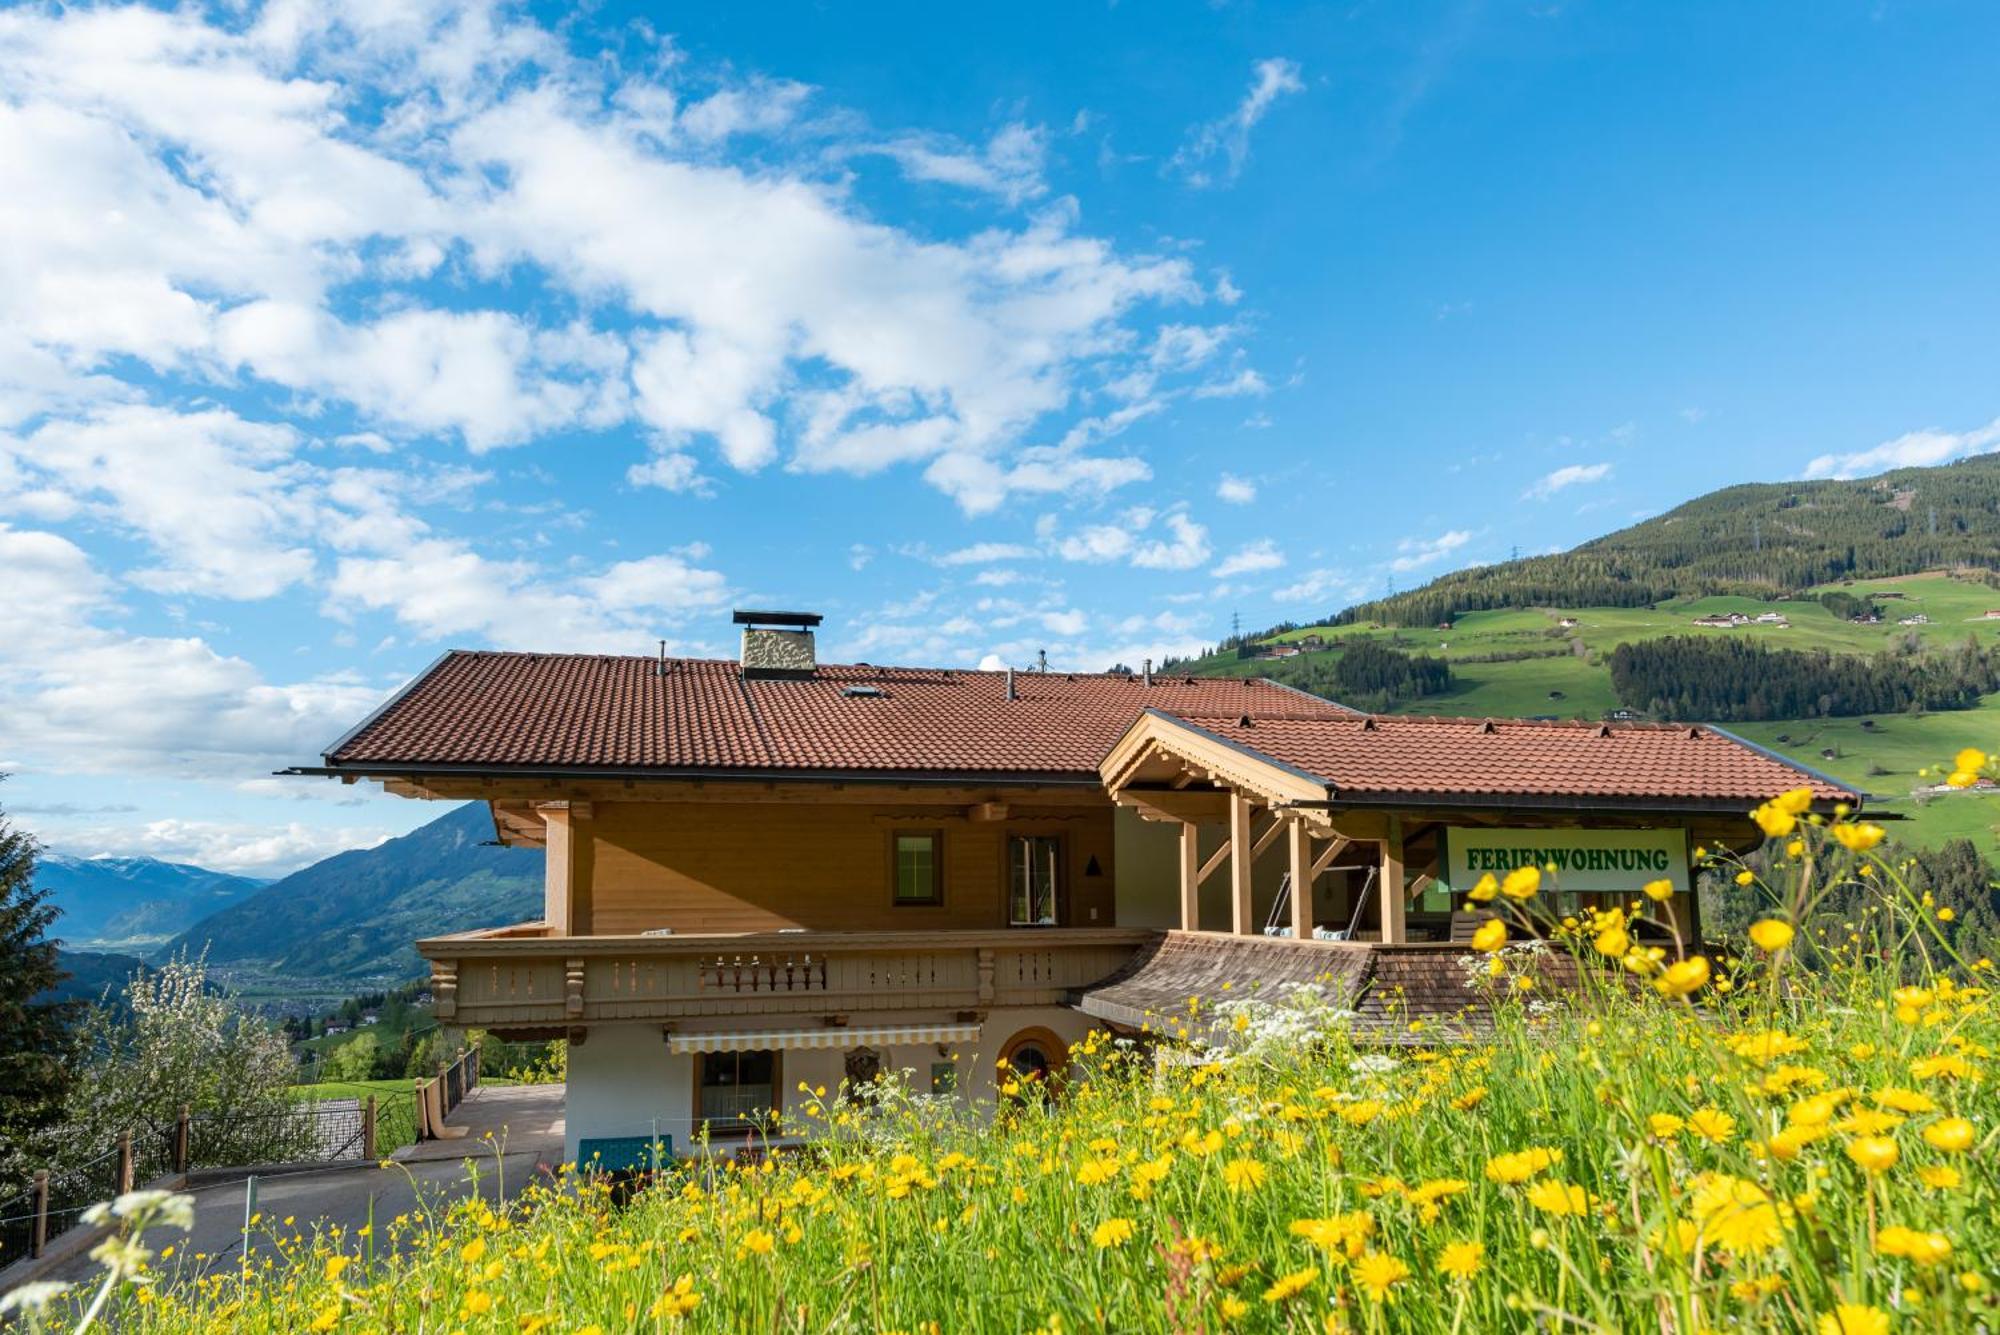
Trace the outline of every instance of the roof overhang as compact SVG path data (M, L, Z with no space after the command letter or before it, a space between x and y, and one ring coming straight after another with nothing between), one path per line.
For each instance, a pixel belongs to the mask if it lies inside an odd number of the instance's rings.
M1173 786L1190 773L1214 785L1251 795L1271 807L1327 807L1336 795L1324 780L1269 757L1253 748L1156 709L1147 708L1113 747L1099 767L1099 778L1114 800L1166 819L1190 819L1180 812L1190 804L1213 799L1201 792Z

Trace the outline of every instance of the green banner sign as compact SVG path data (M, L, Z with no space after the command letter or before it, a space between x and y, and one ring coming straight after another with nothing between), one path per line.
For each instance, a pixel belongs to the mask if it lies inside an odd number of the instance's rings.
M1684 829L1527 829L1452 827L1445 832L1444 879L1453 891L1467 891L1488 873L1501 877L1518 866L1540 866L1556 890L1635 892L1648 883L1666 878L1678 892L1689 888L1688 843Z

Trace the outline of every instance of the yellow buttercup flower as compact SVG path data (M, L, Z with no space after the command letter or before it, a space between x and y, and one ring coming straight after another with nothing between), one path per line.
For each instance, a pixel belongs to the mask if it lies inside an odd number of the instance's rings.
M1752 925L1748 930L1749 937L1756 946L1767 953L1774 953L1786 949L1795 938L1795 930L1791 924L1778 919L1763 919Z
M1831 826L1834 837L1845 847L1851 851L1860 852L1873 848L1882 841L1886 832L1878 825L1870 823L1857 823L1841 822Z
M1482 923L1474 933L1470 943L1475 950L1488 953L1499 950L1505 945L1508 935L1505 924L1499 918L1491 918Z
M1704 956L1693 956L1668 966L1654 982L1654 986L1664 995L1672 997L1683 997L1693 994L1710 981L1710 965Z
M1490 872L1482 875L1478 881L1467 893L1468 900L1479 903L1491 902L1499 893L1499 883L1496 877Z
M1674 886L1671 880L1663 878L1647 882L1642 888L1643 893L1650 899L1656 902L1664 902L1670 899L1674 893Z
M1511 870L1501 883L1501 893L1512 899L1523 901L1533 897L1540 889L1542 878L1541 869L1533 864Z

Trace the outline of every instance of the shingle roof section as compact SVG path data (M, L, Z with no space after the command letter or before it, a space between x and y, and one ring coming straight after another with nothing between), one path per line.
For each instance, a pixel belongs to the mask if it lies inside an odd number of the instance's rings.
M1350 714L1316 719L1252 717L1247 727L1240 716L1202 717L1183 713L1184 722L1323 781L1339 795L1379 798L1410 794L1492 797L1555 797L1756 802L1783 791L1807 786L1822 802L1854 801L1859 794L1702 725L1611 724Z
M1101 758L1147 706L1196 715L1269 718L1334 717L1350 711L1273 683L1235 678L1154 677L1152 686L1122 674L1015 673L1015 700L1006 699L1005 673L824 664L810 680L744 680L734 660L668 659L638 657L462 651L450 653L326 755L330 766L386 768L447 766L576 770L938 771L1094 778ZM857 685L880 692L848 694Z

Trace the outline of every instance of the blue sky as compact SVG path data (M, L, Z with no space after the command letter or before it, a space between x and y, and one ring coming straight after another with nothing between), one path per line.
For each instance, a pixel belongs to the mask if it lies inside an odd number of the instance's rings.
M794 605L826 613L825 657L1095 668L1193 650L1244 624L1308 618L1466 564L1569 545L1733 481L1864 473L2000 448L1991 312L2000 293L1994 238L1998 11L1980 4L1504 4L851 6L337 6L294 0L247 8L19 7L0 15L0 751L8 810L65 851L145 853L267 875L413 826L432 809L269 773L305 760L448 646L729 654L731 605Z

